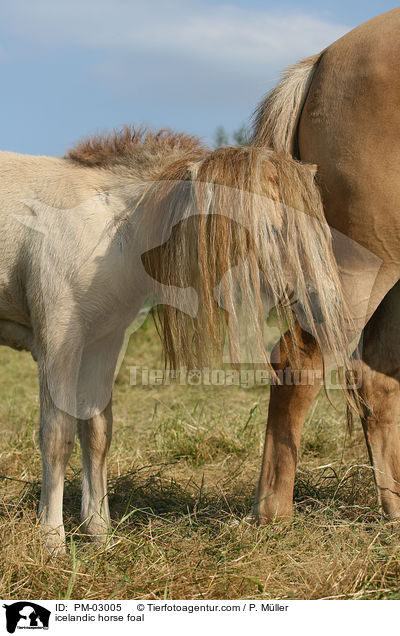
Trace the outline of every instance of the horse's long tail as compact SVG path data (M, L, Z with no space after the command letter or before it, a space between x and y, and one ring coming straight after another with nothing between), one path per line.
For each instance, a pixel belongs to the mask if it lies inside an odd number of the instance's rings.
M298 156L297 147L297 125L314 73L323 53L305 59L287 69L278 85L264 98L258 106L253 116L253 144L259 146L266 146L278 152L294 156Z
M159 247L147 251L142 243L143 262L154 281L162 282L168 292L168 299L158 299L164 306L158 317L166 358L174 369L182 363L192 369L207 366L226 337L231 361L235 364L246 362L263 363L269 361L264 340L264 316L274 304L282 325L286 324L293 335L297 355L294 316L313 335L323 350L337 358L345 348L345 312L336 264L331 247L331 234L324 217L321 199L314 178L315 169L268 149L252 146L248 148L221 148L194 162L183 161L167 169L149 189L138 208L152 241L156 230ZM198 293L199 307L196 315L187 315L178 309L178 295L193 286Z
M253 129L252 144L259 147L269 148L280 154L300 159L297 134L299 121L316 71L325 51L307 58L287 68L283 75L281 80L264 98L259 104L253 115ZM343 323L347 325L343 333L351 330L352 321L343 299L336 265L332 258L330 262L331 272L328 277L332 274L341 300ZM337 316L333 323L333 330L329 325L330 333L327 339L334 343L333 349L346 351L346 336L340 343L340 337L337 337L341 318ZM356 405L356 410L360 412L360 399L356 391L347 391L346 396L348 404L348 427L351 434L352 426L352 410ZM345 370L350 370L351 366L346 355L343 360Z

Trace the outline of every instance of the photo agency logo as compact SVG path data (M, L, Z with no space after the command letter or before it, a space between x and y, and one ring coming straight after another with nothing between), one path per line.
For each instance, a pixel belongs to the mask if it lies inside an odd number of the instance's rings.
M169 386L173 385L198 386L238 386L245 389L257 386L280 385L292 386L293 385L312 386L323 381L327 389L340 389L344 387L350 390L361 386L361 373L357 368L350 370L343 367L332 369L324 374L322 369L297 369L287 368L273 371L268 369L234 369L230 368L218 369L190 369L182 368L178 370L174 370L163 368L151 368L144 366L127 366L130 386Z
M5 611L6 625L7 632L11 634L15 633L16 629L43 629L47 630L49 626L49 620L51 612L47 609L35 603L28 601L21 601L10 604L4 604Z

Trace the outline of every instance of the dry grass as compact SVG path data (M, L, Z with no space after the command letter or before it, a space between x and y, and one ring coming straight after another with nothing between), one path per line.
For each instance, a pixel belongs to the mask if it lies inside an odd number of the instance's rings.
M2 495L0 510L0 598L84 598L213 599L260 598L400 598L400 544L397 530L380 519L360 430L356 430L352 440L346 439L343 406L339 395L331 395L338 408L334 411L322 394L310 414L304 432L295 493L296 511L294 523L256 529L243 521L251 503L259 466L268 397L267 389L195 387L129 387L126 364L156 366L161 354L151 326L147 325L133 337L115 388L115 432L110 458L110 497L114 528L115 547L106 551L86 542L79 532L80 460L78 447L66 476L65 515L69 552L55 560L43 552L38 538L36 512L40 486L40 457L37 444L38 401L35 368L29 356L1 349L0 468Z

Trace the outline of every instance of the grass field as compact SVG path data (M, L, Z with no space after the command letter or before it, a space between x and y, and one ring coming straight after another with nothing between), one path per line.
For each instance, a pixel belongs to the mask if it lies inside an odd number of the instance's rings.
M259 528L248 525L243 519L250 508L259 469L268 401L267 388L164 386L130 386L127 365L158 366L162 354L151 324L147 323L132 338L114 390L114 436L109 459L109 490L114 529L114 547L107 551L87 542L79 532L80 452L77 444L67 475L64 505L68 553L55 559L42 550L38 534L36 512L40 489L40 455L37 442L38 403L36 369L29 355L0 348L0 481L2 493L0 508L0 597L14 599L116 598L157 599L283 598L294 599L391 599L400 598L400 543L398 530L380 519L360 426L356 426L351 440L346 435L343 399L336 391L331 396L335 410L322 393L309 414L303 436L295 492L295 522Z

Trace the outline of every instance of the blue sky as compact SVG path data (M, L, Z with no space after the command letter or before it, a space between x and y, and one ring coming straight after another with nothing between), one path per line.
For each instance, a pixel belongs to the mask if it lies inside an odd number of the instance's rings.
M372 17L395 7L396 3L358 0L318 2L314 0L291 1L239 0L224 1L197 0L3 0L0 10L0 46L1 92L0 149L26 153L58 155L81 136L130 123L144 123L157 128L166 126L197 134L210 141L218 124L222 124L230 131L247 122L258 101L277 81L281 69L296 60L319 51L352 28Z

